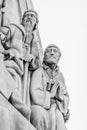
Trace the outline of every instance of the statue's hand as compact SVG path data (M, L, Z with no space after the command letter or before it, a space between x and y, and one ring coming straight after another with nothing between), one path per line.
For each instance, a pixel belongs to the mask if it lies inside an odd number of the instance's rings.
M30 62L36 58L31 54L26 54L28 55L23 56L23 60L27 62Z
M70 116L70 111L69 108L66 114L63 114L64 120L66 122L69 120Z
M53 86L51 92L51 98L53 98L56 94L56 92L59 86L59 82L56 82Z

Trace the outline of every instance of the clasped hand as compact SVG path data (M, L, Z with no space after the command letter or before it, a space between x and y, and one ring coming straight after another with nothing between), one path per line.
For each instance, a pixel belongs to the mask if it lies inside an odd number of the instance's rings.
M30 62L34 60L35 58L32 54L28 54L24 56L23 55L23 60L27 62Z
M57 81L53 86L51 92L51 98L53 98L56 94L56 92L59 86L59 82Z

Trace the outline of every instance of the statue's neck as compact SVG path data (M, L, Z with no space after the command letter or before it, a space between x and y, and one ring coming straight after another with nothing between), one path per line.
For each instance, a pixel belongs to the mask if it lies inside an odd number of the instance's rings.
M56 64L55 63L51 63L45 62L43 63L50 68L52 70L55 68Z
M32 34L33 31L32 28L30 28L27 26L24 27L26 33L31 34Z

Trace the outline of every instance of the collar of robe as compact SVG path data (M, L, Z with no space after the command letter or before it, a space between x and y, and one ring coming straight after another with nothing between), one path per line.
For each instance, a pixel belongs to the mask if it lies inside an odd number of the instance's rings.
M49 67L47 64L43 63L43 68L47 74L50 79L54 79L58 74L59 70L59 66L55 64L53 67L54 68Z

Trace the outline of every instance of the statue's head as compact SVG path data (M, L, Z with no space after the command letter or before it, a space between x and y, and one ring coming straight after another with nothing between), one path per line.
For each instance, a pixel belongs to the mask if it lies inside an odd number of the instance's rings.
M61 52L59 48L57 48L59 47L53 44L50 45L46 47L48 48L45 49L44 56L44 60L43 61L51 64L54 63L52 64L57 64L61 56Z
M32 10L27 10L29 11L25 11L22 19L22 25L25 27L26 26L33 30L35 30L38 23L38 17L37 12L36 12Z

